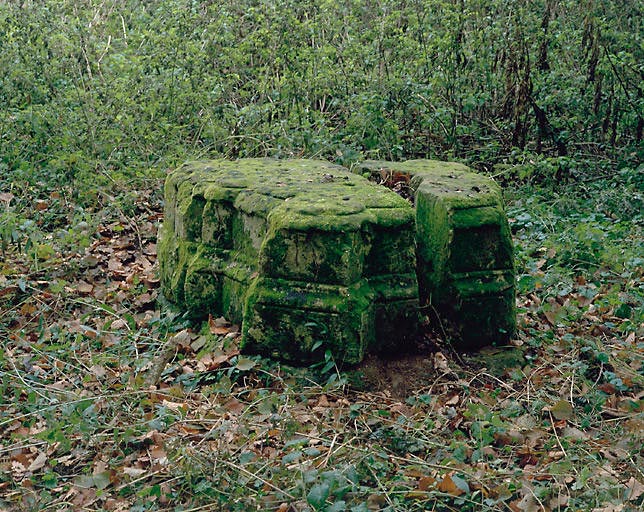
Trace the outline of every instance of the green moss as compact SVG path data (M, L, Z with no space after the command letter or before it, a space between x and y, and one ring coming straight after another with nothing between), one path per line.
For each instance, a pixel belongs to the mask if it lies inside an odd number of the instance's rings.
M376 161L363 162L356 171L384 177L397 174L408 175L414 193L416 208L416 248L418 264L417 269L420 301L431 305L446 320L450 321L462 344L471 348L488 343L506 341L515 331L514 272L511 235L503 208L501 190L492 180L474 173L461 164L422 160L415 160L397 163Z
M309 283L303 283L299 286L288 280L262 278L255 281L249 290L244 317L244 326L242 348L292 361L304 362L319 359L324 350L331 350L336 360L356 364L363 358L368 347L374 345L372 290L366 281L361 281L349 287L339 287ZM320 351L313 352L315 345L320 345Z
M225 201L218 202L209 199L204 206L202 224L202 233L201 238L203 243L222 249L232 249L233 244L232 233L232 227L233 217L235 212L232 204Z
M184 300L188 310L194 317L202 317L209 312L221 310L222 304L222 276L218 271L222 263L212 254L208 257L203 254L202 248L197 248L196 252L192 255L187 263L183 287L184 291Z
M332 232L312 229L308 230L286 229L272 229L264 243L260 262L262 271L266 275L298 281L307 281L328 284L349 285L361 277L365 250L360 231Z
M357 363L367 351L396 351L411 342L418 326L419 297L457 324L465 342L498 339L499 333L513 331L513 298L512 249L499 189L492 181L469 172L463 165L428 161L398 163L366 162L360 170L368 173L397 172L407 173L415 191L416 209L396 194L338 166L318 161L249 159L237 161L190 162L170 175L166 182L166 218L159 242L162 284L167 298L185 307L195 318L216 312L242 324L244 349L302 362L320 356L310 352L320 343L340 360Z
M243 347L265 353L278 351L281 357L292 360L310 357L311 346L318 344L322 325L326 326L327 338L324 342L340 360L358 362L369 347L385 345L376 339L374 326L377 302L381 324L388 317L396 321L409 317L418 307L418 286L409 286L405 278L393 279L387 286L403 286L399 292L385 293L376 278L381 275L409 274L415 263L413 250L414 212L410 205L395 194L329 163L304 160L284 161L250 159L237 161L191 162L171 174L166 183L166 218L160 243L163 283L168 299L181 303L194 316L216 312L243 323ZM413 331L416 321L407 328L393 327L386 334L390 342L399 334ZM384 314L387 300L402 304ZM394 314L403 305L406 314Z

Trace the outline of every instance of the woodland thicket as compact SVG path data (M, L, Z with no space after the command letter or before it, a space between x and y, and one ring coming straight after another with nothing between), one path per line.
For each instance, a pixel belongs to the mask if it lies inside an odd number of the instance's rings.
M538 162L536 173L564 178L632 164L640 160L644 115L644 64L642 4L626 0L542 1L461 0L303 1L281 0L190 1L84 0L80 1L4 2L0 5L0 170L64 182L71 179L108 180L171 165L190 157L317 156L349 164L359 158L409 159L421 157L463 159L488 172L497 164Z
M644 508L644 112L644 13L638 0L0 0L0 511L193 511L364 512L375 511L636 512ZM390 359L370 358L359 367L340 367L328 351L323 360L300 369L238 350L239 327L216 316L199 325L167 306L159 286L156 241L163 214L163 179L176 165L199 157L319 157L349 166L363 159L431 158L461 161L502 183L515 250L518 330L510 345L464 355L440 325L423 325L417 351Z

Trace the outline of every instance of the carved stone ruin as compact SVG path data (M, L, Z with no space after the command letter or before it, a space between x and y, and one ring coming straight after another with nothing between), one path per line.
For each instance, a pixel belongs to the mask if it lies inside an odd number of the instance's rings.
M302 364L319 358L329 349L337 361L359 363L367 352L392 352L406 349L417 336L421 314L426 307L436 312L465 350L493 343L506 343L515 330L514 279L511 239L498 186L493 181L473 173L460 164L422 160L400 163L364 161L354 172L327 162L308 160L243 159L238 161L218 160L188 163L167 178L165 189L165 218L160 234L158 248L164 296L196 319L221 315L242 326L242 349ZM415 206L392 191L369 180L367 176L388 171L408 176Z

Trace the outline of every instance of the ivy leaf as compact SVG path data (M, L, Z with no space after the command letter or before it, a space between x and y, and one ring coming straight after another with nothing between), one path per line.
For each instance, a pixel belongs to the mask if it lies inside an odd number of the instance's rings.
M313 486L307 495L307 501L314 509L319 510L323 507L329 495L330 491L329 485L326 483L321 483Z
M571 404L567 401L561 400L551 407L550 411L556 420L569 420L573 415L573 409Z
M291 452L286 455L282 458L282 463L285 464L289 464L296 461L302 456L302 452L298 450Z

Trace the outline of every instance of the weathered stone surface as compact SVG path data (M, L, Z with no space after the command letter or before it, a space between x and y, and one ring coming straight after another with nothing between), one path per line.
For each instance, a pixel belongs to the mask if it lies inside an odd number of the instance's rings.
M163 288L168 299L184 308L195 318L220 313L242 326L242 348L299 362L318 358L329 348L338 360L352 363L359 362L367 351L396 350L412 339L418 323L418 288L416 274L414 208L392 192L327 162L304 160L283 161L247 159L236 161L219 160L190 163L172 173L165 183L165 221L160 233L158 248Z
M418 324L418 305L430 305L460 338L461 349L506 342L515 331L514 274L511 239L499 187L491 180L475 174L460 164L420 160L401 163L367 161L357 168L357 173L394 173L409 176L416 209L394 193L328 162L304 160L281 161L251 159L236 161L210 161L187 164L170 175L166 182L166 213L159 244L162 283L166 297L188 311L195 319L217 313L242 324L242 348L302 363L317 358L329 348L337 359L351 363L359 362L367 351L397 351L412 339Z
M515 277L511 236L503 206L501 190L491 179L473 173L462 164L423 160L413 160L399 163L379 161L368 161L361 164L355 172L374 174L400 173L409 176L415 199L417 232L416 245L418 264L417 272L421 305L429 304L457 331L463 348L477 348L484 345L507 342L515 331Z

